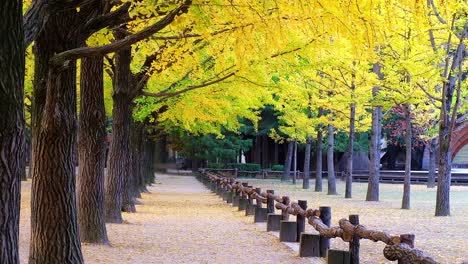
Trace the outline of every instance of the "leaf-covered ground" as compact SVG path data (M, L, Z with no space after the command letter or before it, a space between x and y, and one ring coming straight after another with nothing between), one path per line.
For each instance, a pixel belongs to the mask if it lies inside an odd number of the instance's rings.
M118 225L112 224L107 225L111 246L83 245L84 258L86 263L124 264L131 263L135 264L188 263L311 263L296 256L296 254L263 229L253 224L252 218L244 216L234 208L230 207L217 196L211 193L192 177L157 175L157 184L149 188L150 194L144 194L141 200L142 204L137 206L137 214L124 214L125 224ZM30 181L22 183L22 196L20 238L20 253L21 263L27 263L30 231Z
M435 207L436 188L429 189L424 185L411 185L411 210L400 210L403 186L399 184L380 184L380 202L364 202L368 183L353 183L353 199L344 199L344 182L339 180L337 188L339 195L326 195L327 181L323 182L323 193L314 192L314 180L311 181L311 190L302 190L302 181L298 180L297 184L287 183L282 183L278 180L268 180L244 179L253 186L260 187L264 190L271 189L275 190L275 194L284 195L289 195L293 201L302 200L307 200L309 208L317 208L321 206L332 206L332 225L337 225L339 220L347 217L351 214L358 214L360 218L360 223L369 228L388 232L394 234L414 233L416 235L415 246L427 252L438 261L442 263L452 264L461 263L468 260L468 187L452 186L451 191L451 217L434 217ZM361 255L362 263L392 263L384 258L382 252L384 244L368 241L361 241ZM348 245L339 239L333 239L332 248L346 249ZM315 232L310 225L306 225L306 231Z

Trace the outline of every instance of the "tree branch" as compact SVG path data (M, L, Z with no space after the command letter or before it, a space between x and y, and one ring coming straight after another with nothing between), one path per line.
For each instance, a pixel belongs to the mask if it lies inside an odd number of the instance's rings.
M440 23L445 24L447 23L441 16L437 9L433 0L428 0L428 1L431 6L435 16L436 16Z
M127 2L120 7L115 11L98 16L88 21L85 26L84 30L87 35L88 36L104 28L109 27L114 27L129 21L130 19L128 12L130 6L130 2Z
M169 13L163 18L154 24L130 36L128 36L121 40L116 41L110 44L96 47L85 47L73 49L60 53L56 55L51 59L50 63L54 66L58 67L62 65L68 64L69 61L78 59L78 58L94 56L99 55L103 56L108 53L114 52L127 47L131 46L133 44L149 37L155 33L163 29L168 25L173 22L176 17L184 13L187 13L190 6L192 2L191 0L185 0L184 3Z
M24 43L26 47L30 45L40 34L51 13L56 12L62 11L67 9L74 8L88 4L97 0L67 0L63 1L57 0L37 0L32 2L32 4L27 11L23 17L24 37Z
M189 91L205 87L221 82L235 75L235 72L232 72L218 79L200 84L200 85L189 86L181 90L174 92L161 92L157 93L143 92L141 93L145 96L149 96L158 98L163 99L176 96L184 93Z
M416 84L426 95L427 96L433 100L440 102L442 102L442 99L438 97L431 95L421 84L417 83Z

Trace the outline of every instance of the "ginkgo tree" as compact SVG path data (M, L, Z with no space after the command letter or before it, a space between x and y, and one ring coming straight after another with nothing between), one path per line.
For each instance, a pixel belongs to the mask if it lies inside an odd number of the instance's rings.
M404 109L405 123L405 146L406 152L404 189L402 203L402 209L410 209L411 164L412 140L412 108L423 107L426 103L426 96L419 86L430 87L435 87L440 78L440 71L439 67L440 59L440 55L433 52L427 33L430 29L430 25L425 17L421 16L421 12L424 8L412 10L394 7L388 11L387 16L384 16L388 24L395 25L386 28L384 36L385 43L379 50L379 62L381 66L381 71L384 77L380 82L381 92L390 101Z

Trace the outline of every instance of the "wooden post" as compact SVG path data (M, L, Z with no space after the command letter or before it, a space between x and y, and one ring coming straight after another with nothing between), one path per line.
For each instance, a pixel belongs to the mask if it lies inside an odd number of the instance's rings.
M323 206L319 208L321 221L327 226L330 227L331 221L331 207ZM320 256L322 257L326 257L327 253L327 251L330 247L330 239L322 236L320 238Z
M241 198L246 198L247 197L245 193L243 192L241 192ZM244 182L242 184L243 187L248 187L248 183Z
M297 228L297 242L299 242L301 235L301 233L305 231L305 218L299 214L296 216ZM298 200L298 204L304 211L307 210L307 201L305 200Z
M289 212L288 214L287 210L282 210L282 220L287 221L289 220ZM287 206L291 205L290 204L290 200L288 196L283 196L283 204Z
M256 207L258 208L262 208L262 200L257 198L256 201ZM255 191L259 196L261 193L261 188L256 188Z
M234 177L237 178L238 178L238 170L236 167L234 170Z
M252 194L248 194L248 196L247 203L245 211L246 210L245 216L246 214L246 216L250 215L254 215L255 211L255 205L253 203L253 196ZM252 188L252 186L248 186L248 188Z
M274 201L275 203L274 199L268 197L267 200L267 212L268 214L272 213L271 214L275 213ZM268 193L274 194L274 190L267 190L267 194Z
M400 236L400 243L409 245L411 247L409 248L414 248L415 235L413 234L403 234L401 235ZM405 264L408 262L403 262L402 260L398 260L398 264Z
M349 243L350 261L351 264L359 264L360 260L359 259L360 241L358 237L354 235L353 239ZM349 218L350 223L354 225L359 225L359 216L357 215L350 215Z

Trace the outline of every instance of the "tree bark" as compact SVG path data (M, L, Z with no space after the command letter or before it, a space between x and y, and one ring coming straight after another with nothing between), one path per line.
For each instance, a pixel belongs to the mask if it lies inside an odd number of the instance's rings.
M329 124L328 127L328 144L327 157L328 189L328 195L335 195L337 194L336 187L336 180L334 168L334 129L333 125Z
M309 189L310 187L310 167L311 149L312 139L309 137L308 136L306 143L305 153L304 164L304 172L303 185L303 189Z
M145 150L147 157L145 167L145 185L150 185L155 182L155 174L154 176L155 168L155 145L154 141L148 139L145 145Z
M367 190L366 201L379 201L379 191L380 169L380 142L381 120L381 115L382 107L374 107L372 114L372 128L371 132L370 153L369 175L368 186Z
M370 153L369 176L367 192L366 197L366 201L379 201L379 192L380 170L380 148L381 130L382 106L377 106L373 108L372 117L372 127L371 132ZM374 73L381 79L383 78L383 74L380 72L381 67L379 63L375 63L373 67ZM372 95L375 99L378 95L379 91L379 87L374 87L372 91Z
M132 130L132 136L131 141L132 139L132 170L134 182L133 186L132 195L135 198L142 198L140 193L144 184L143 172L144 152L143 144L144 140L144 127L142 123L134 123Z
M296 184L297 174L297 140L295 140L294 143L294 151L293 156L294 160L293 165L293 184Z
M287 154L285 159L283 175L281 180L284 181L288 181L290 177L290 172L291 168L292 160L294 145L294 141L289 141L291 142L288 142Z
M16 0L6 0L0 2L0 33L1 37L0 44L0 95L0 216L0 263L9 264L19 263L18 245L20 210L20 190L21 184L20 180L24 163L24 156L25 132L23 103L24 99L25 50L23 43L22 1Z
M442 103L439 121L439 151L438 174L436 206L435 216L450 216L450 196L451 174L452 159L451 140L452 134L456 120L456 115L460 105L462 74L462 65L465 59L466 53L466 46L463 41L460 41L453 59L450 71L451 75L449 76L448 81L444 81L442 92ZM456 100L452 107L455 91L456 93ZM456 69L458 69L458 76L456 76ZM466 26L463 34L466 34Z
M49 67L50 58L55 54L70 49L75 48L81 43L71 31L76 23L76 10L69 10L51 14L42 32L36 40L35 51L36 56L35 69L34 98L32 116L33 146L33 162L31 197L31 241L29 255L29 263L83 263L78 228L75 188L75 169L73 159L73 150L76 143L76 68L75 63L71 63L65 68L57 69Z
M322 127L319 127L317 132L316 153L316 170L315 191L318 192L322 192L322 166L323 160L322 162L323 149L322 151L323 145L323 136Z
M353 102L350 106L350 121L349 136L348 151L349 155L347 161L347 172L346 179L345 198L352 198L352 192L353 170L353 159L354 149L355 127L355 107L356 107L354 103Z
M123 221L121 212L123 207L123 202L125 187L125 182L128 177L128 169L131 164L130 155L130 138L131 108L131 99L129 98L130 76L131 49L125 49L116 53L115 57L116 63L116 69L113 82L114 88L112 97L113 99L113 115L112 138L109 152L108 173L106 183L105 205L106 211L106 222L111 223L122 223Z
M411 140L412 142L411 119L411 105L406 103L405 108L405 121L406 125L405 138L405 148L406 152L405 159L405 171L404 186L402 202L402 209L410 209L410 199L411 177L411 157L412 147Z
M103 64L103 57L98 57L82 58L81 63L80 109L78 147L79 169L77 184L78 211L81 242L103 244L108 242L107 233L105 223L104 194L104 176L106 145L105 141L106 137L105 125L106 117L104 102L104 87Z
M436 150L436 145L437 139L435 138L430 140L426 147L430 148L429 149L429 159L428 174L428 178L427 187L430 188L434 188L435 186L435 166L436 160L435 162Z
M279 153L278 144L275 140L274 145L274 163L275 165L278 164L279 160Z
M255 138L254 159L254 163L262 164L261 155L261 151L262 143L261 145L262 139L263 138L259 135L256 135Z

